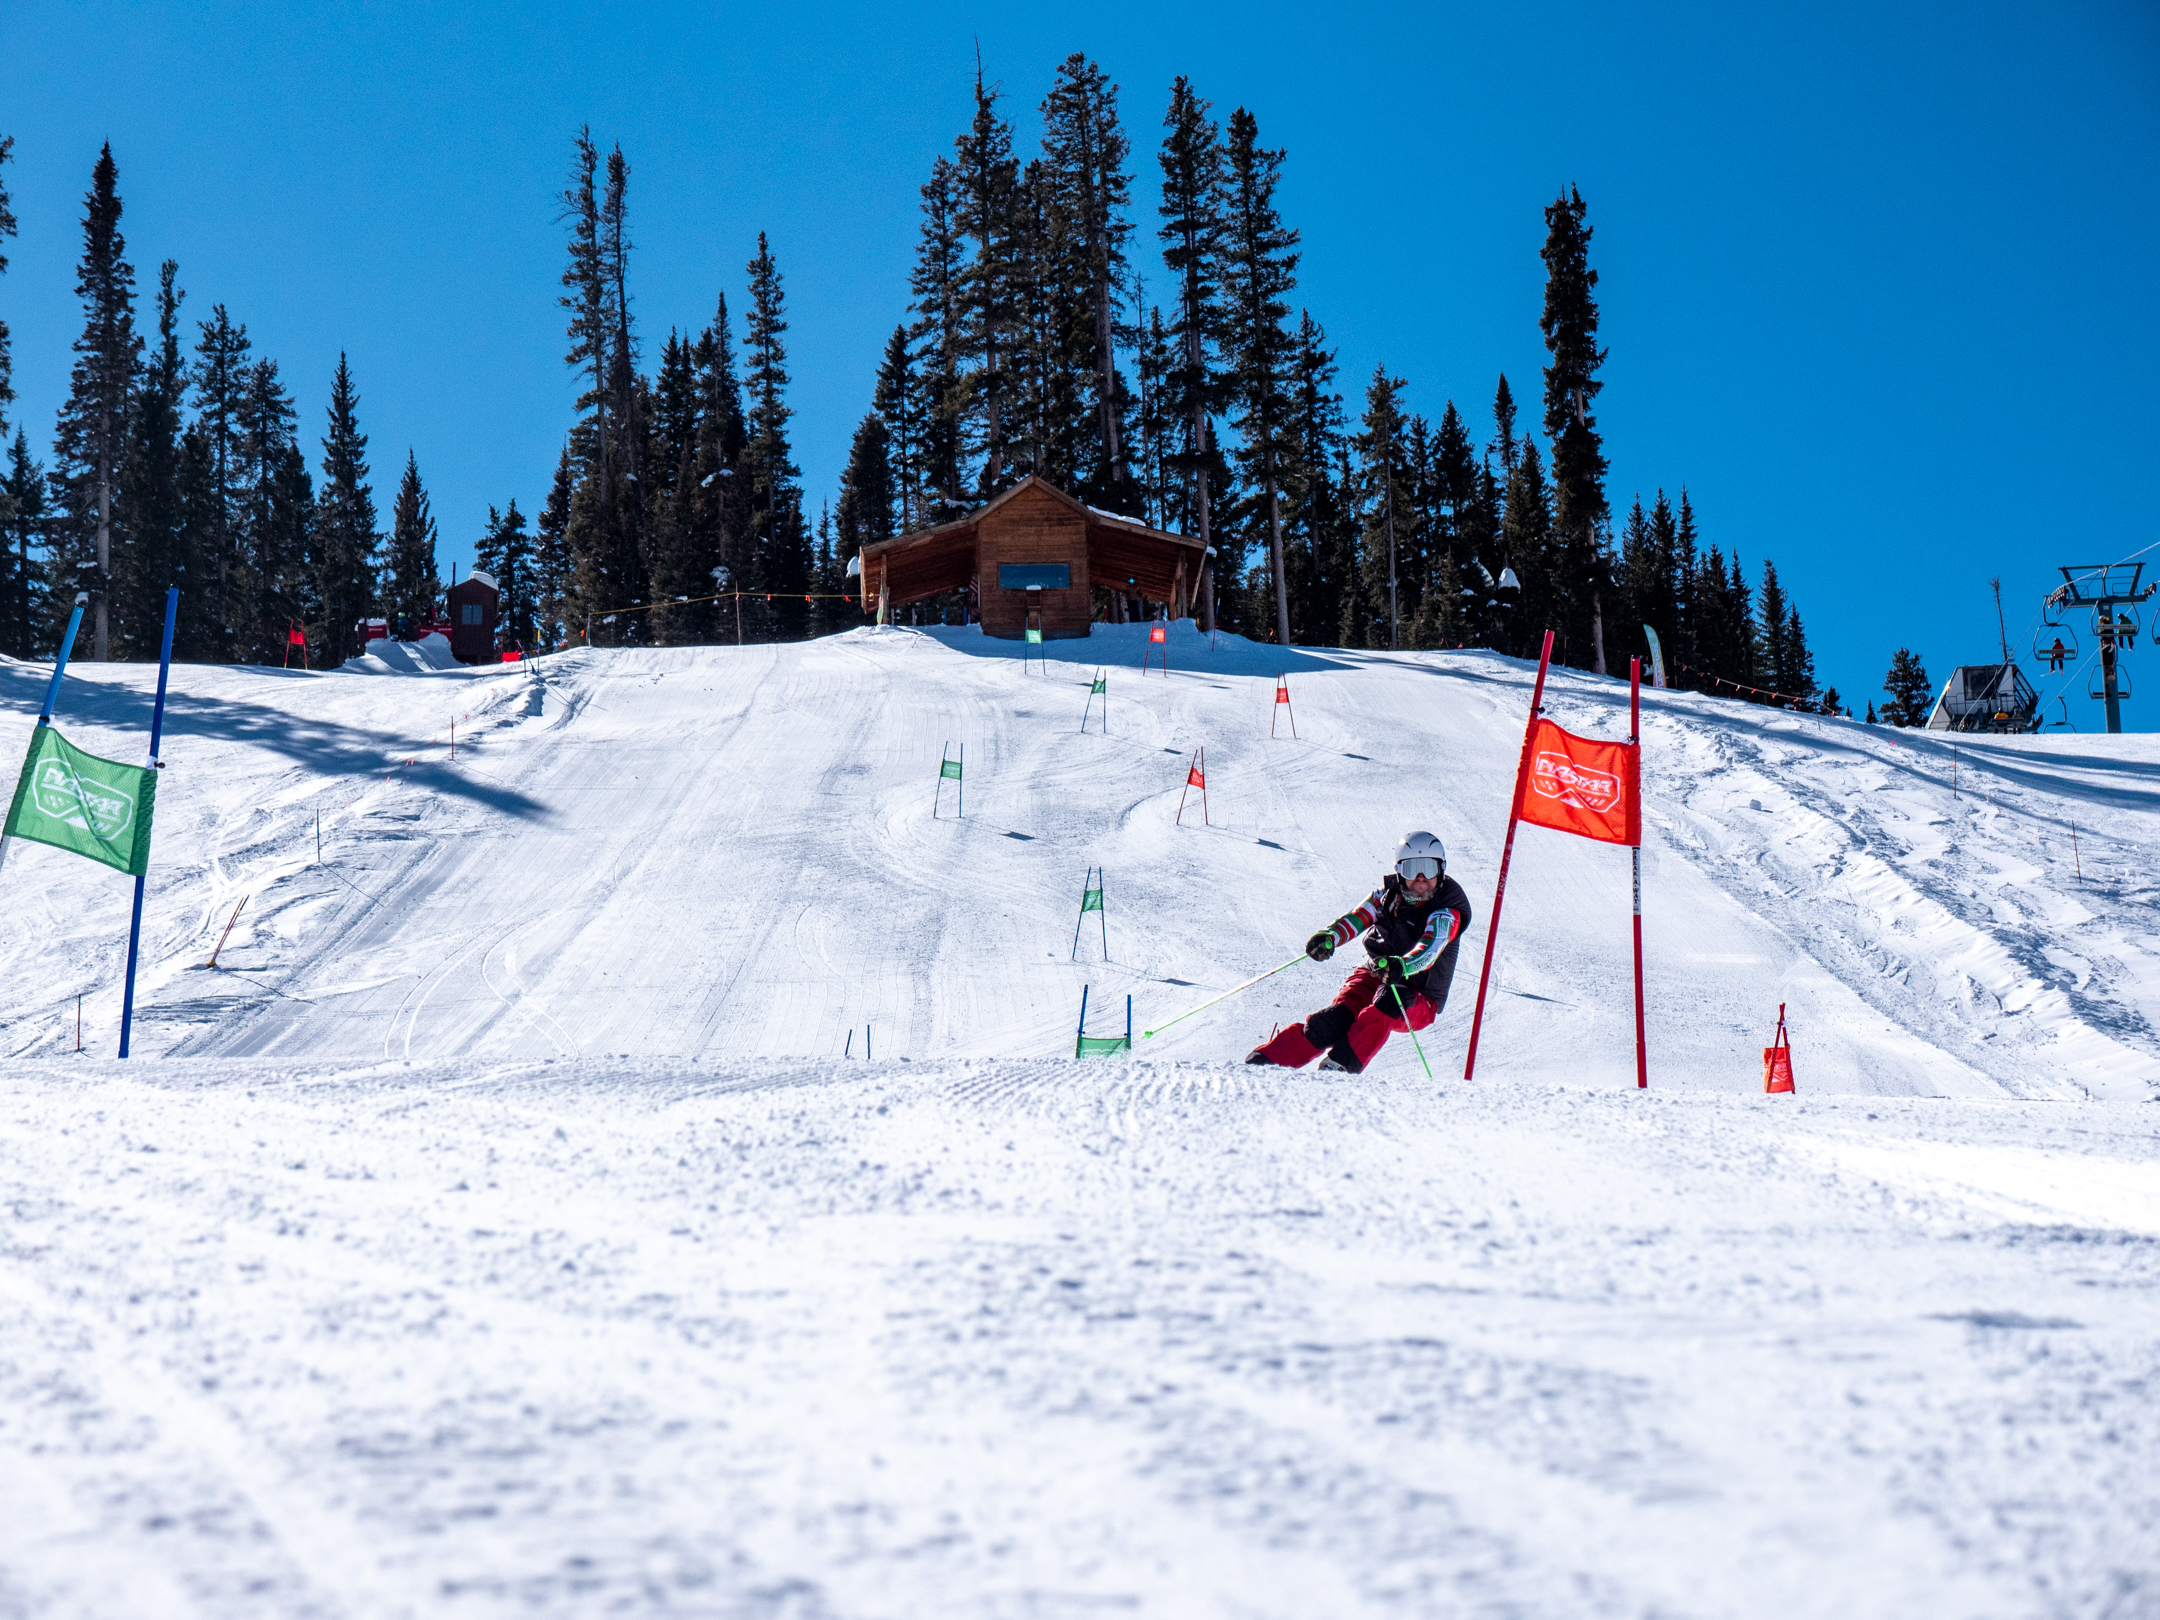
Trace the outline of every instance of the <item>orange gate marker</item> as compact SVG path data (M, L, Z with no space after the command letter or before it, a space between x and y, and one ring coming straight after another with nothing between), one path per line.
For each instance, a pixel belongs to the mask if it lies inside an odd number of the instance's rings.
M1790 1094L1795 1092L1789 1035L1786 1026L1786 1004L1780 1004L1778 1024L1772 1045L1763 1049L1764 1089L1766 1094Z
M1167 678L1167 660L1166 627L1158 623L1150 626L1147 642L1143 645L1143 658L1141 672L1143 677L1154 655L1154 649L1158 646L1162 646L1162 671Z
M1278 708L1289 709L1289 719L1292 726L1293 739L1297 740L1294 713L1287 687L1287 674L1279 674L1271 714L1270 737L1275 737L1277 720L1274 710Z
M1181 825L1182 811L1191 787L1199 787L1203 795L1203 815L1204 825L1211 825L1208 815L1208 811L1204 770L1204 749L1196 747L1195 754L1188 770L1185 786L1181 791L1180 803L1175 824Z

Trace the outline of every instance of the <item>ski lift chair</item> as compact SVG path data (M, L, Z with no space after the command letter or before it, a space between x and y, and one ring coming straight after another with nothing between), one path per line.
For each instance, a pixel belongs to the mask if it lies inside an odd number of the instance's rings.
M2119 650L2133 647L2142 629L2141 618L2135 606L2124 604L2116 607L2111 616L2106 609L2094 608L2092 616L2092 632L2096 638L2106 640L2111 634Z
M2035 664L2044 665L2048 674L2059 674L2076 667L2079 660L2079 642L2073 627L2055 620L2044 620L2033 636L2033 657Z
M2133 695L2129 666L2118 654L2115 664L2116 691L2119 699L2127 699ZM2087 683L2088 696L2094 699L2105 699L2104 669L2099 661L2095 660L2089 668Z

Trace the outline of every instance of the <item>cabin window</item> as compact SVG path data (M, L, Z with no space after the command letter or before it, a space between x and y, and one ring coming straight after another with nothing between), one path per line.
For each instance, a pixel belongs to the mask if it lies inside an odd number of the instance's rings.
M461 623L476 626L483 624L483 607L477 603L467 603L460 606Z
M998 587L1005 590L1048 589L1071 589L1070 564L1004 564L998 564Z

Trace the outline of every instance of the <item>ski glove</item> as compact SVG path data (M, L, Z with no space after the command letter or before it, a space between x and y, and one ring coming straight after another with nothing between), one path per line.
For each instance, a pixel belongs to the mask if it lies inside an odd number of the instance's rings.
M1332 930L1323 930L1313 935L1306 944L1305 953L1316 962L1326 962L1332 955L1335 949L1335 942Z
M1395 956L1383 956L1375 959L1374 966L1388 984L1399 987L1406 984L1407 977L1403 959Z

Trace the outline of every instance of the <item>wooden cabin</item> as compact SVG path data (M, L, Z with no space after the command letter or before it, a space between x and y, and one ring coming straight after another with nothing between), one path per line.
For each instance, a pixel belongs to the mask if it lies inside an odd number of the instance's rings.
M898 607L942 593L974 587L985 634L1020 640L1031 623L1038 623L1045 639L1085 637L1093 616L1091 588L1131 592L1165 605L1172 619L1186 616L1198 587L1203 549L1199 540L1150 528L1142 522L1093 509L1038 477L1030 476L977 511L955 521L865 546L861 552L860 601L884 623Z
M450 637L452 654L459 662L470 665L492 663L496 658L495 640L500 608L500 592L493 577L475 568L466 580L450 587L446 593L451 624Z

